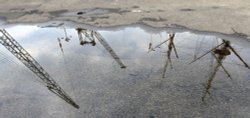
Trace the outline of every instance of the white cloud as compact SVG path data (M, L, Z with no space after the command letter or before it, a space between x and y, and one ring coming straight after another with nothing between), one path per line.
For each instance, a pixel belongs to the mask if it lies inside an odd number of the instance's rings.
M34 32L39 29L37 26L20 25L16 25L18 26L14 26L7 29L7 31L11 36L17 40L21 40L30 34Z

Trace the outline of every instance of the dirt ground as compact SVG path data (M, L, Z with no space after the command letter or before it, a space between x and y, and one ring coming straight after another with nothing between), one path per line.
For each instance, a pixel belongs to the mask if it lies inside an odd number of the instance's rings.
M0 9L0 19L5 21L5 23L32 23L43 22L51 20L66 20L75 21L75 22L93 25L99 27L106 27L131 24L137 23L141 23L156 27L184 27L197 30L219 32L229 34L234 34L250 38L250 27L245 27L250 24L250 2L246 0L209 0L211 1L203 0L189 0L187 3L182 0L159 0L155 1L149 0L81 0L72 0L68 1L60 0L22 0L18 1L14 0L1 0Z

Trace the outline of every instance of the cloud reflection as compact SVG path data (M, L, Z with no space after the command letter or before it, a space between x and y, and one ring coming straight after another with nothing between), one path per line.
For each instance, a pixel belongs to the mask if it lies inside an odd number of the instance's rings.
M1 80L0 101L0 117L11 117L15 116L26 117L33 117L38 115L40 117L69 117L95 117L100 116L107 117L130 116L138 116L147 117L148 113L159 113L155 111L160 110L159 116L167 116L170 114L184 114L191 117L197 112L202 113L211 111L204 109L199 103L203 87L200 84L205 82L209 69L210 56L206 57L198 63L188 66L187 63L192 60L197 40L205 39L201 45L200 52L204 52L212 47L216 38L215 36L198 35L188 32L176 33L175 43L180 59L173 59L174 69L166 72L166 78L161 81L161 74L166 57L167 45L164 45L147 55L148 47L152 35L152 44L155 45L168 38L168 32L162 32L151 34L140 28L127 28L117 31L109 31L101 30L100 33L121 59L128 67L126 70L121 70L109 54L99 42L94 46L89 45L83 46L79 45L79 40L75 29L67 29L68 35L72 35L72 39L68 42L62 40L62 44L64 51L63 55L58 44L57 38L64 37L64 33L62 28L39 28L35 26L20 26L7 27L7 30L55 79L63 88L79 102L81 109L76 112L54 95L47 92L37 81L31 81L36 77L23 66L19 68L10 68L0 72L1 78L10 78L7 80ZM223 73L218 74L214 92L215 100L211 102L211 106L207 106L208 109L216 110L220 110L225 107L230 107L231 110L225 109L218 116L223 116L229 112L243 109L242 105L248 108L250 106L248 98L250 94L247 87L249 78L249 72L236 64L229 65L225 63L230 72L239 79L235 80L243 90L235 89L239 86L228 82ZM245 48L240 52L249 64L250 60L248 53L250 48ZM237 58L228 58L227 63L237 62ZM14 73L17 69L22 70L29 73ZM7 50L3 50L4 54L11 55ZM219 103L225 101L228 105ZM14 58L12 55L7 58ZM235 46L241 47L240 44ZM162 38L159 34L162 33ZM24 108L24 111L19 110Z

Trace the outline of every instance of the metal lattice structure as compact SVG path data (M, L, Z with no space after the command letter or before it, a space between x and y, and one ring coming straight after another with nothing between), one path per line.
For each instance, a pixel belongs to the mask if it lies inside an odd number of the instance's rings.
M79 40L81 45L84 45L84 43L85 42L87 41L83 41L83 34L85 37L86 38L91 42L89 42L86 43L90 43L94 46L95 44L95 39L97 39L104 48L108 51L115 61L119 64L121 68L126 68L126 67L122 62L121 60L111 47L105 40L101 35L101 34L95 31L81 28L78 28L76 29L78 34ZM83 43L81 43L82 41Z
M97 39L110 54L120 66L122 68L126 68L126 66L125 66L117 55L109 45L104 39L101 35L102 34L97 33L99 32L94 31L93 34Z
M11 37L9 33L5 32L7 31L3 29L1 30L0 28L0 43L7 49L17 58L28 68L39 77L49 90L71 105L76 108L79 109L79 107L70 97L55 81L42 67L24 48L12 37Z

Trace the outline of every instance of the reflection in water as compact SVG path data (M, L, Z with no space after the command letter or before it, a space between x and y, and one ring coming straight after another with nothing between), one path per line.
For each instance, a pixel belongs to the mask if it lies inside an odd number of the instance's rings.
M162 77L163 79L165 76L166 71L168 64L169 61L171 69L173 69L173 67L171 59L171 53L173 48L177 59L178 57L179 59L177 52L174 42L174 38L175 34L169 34L169 42L168 46L167 57L166 62L164 66Z
M167 41L171 38L167 39L160 43L154 47L152 49L152 40L149 44L149 49L148 53L155 50L157 48L158 48L163 44L167 42Z
M80 43L80 45L88 44L92 44L92 46L95 46L96 44L93 34L93 31L88 30L86 29L80 28L76 28L78 35ZM83 34L85 37L84 41L83 39ZM89 41L87 41L88 38Z
M174 42L175 33L171 33L173 34L169 34L169 39L167 39L159 44L152 48L150 47L152 47L152 43L150 41L149 45L149 49L148 53L155 50L155 49L160 47L160 46L168 41L169 41L168 46L167 54L166 57L167 55L166 61L164 65L162 77L163 79L165 76L165 75L167 68L169 62L170 64L171 69L173 69L172 61L171 60L171 56L172 50L173 48L177 59L178 57L179 59L177 52Z
M220 44L213 48L212 49L201 56L192 61L190 64L200 59L211 52L217 62L216 66L215 66L213 71L207 82L205 86L205 90L204 94L202 98L202 101L204 101L207 94L211 94L210 93L209 91L212 85L212 82L216 74L219 69L220 66L230 79L232 79L231 75L229 73L226 69L222 64L226 57L231 54L230 50L242 61L246 68L250 69L248 65L235 50L231 45L230 42L231 41L223 40L223 43ZM219 48L220 47L222 48Z
M63 28L65 36L65 41L68 42L71 40L68 36L66 28L63 26Z
M4 30L0 30L1 34L0 41L0 43L4 46L14 55L27 67L33 72L43 81L45 85L49 90L57 95L70 104L74 107L78 109L79 107L70 97L54 80L40 65L22 46L3 29Z
M197 53L198 55L201 50L199 49L202 49L202 44L204 43L204 39L203 38L201 39L196 41L195 49L194 54L194 59L198 58L197 57Z
M58 38L59 47L60 47L62 53L64 53L62 45L60 38Z
M76 28L77 32L79 37L80 45L88 44L88 43L93 45L91 46L95 46L96 45L95 38L102 44L104 48L108 51L115 61L119 64L121 68L126 68L126 66L125 66L117 55L110 46L105 40L98 32L91 30L79 28ZM83 38L82 33L85 37L85 40L83 40ZM90 40L88 41L86 41L86 38Z
M97 33L99 32L94 32L93 36L95 36L103 46L110 54L120 66L122 68L126 68L126 66L122 63L120 59L117 55L105 40L101 35L102 34Z
M30 82L35 77L28 73L18 73L29 71L18 63L15 68L7 67L13 62L1 62L0 73L1 78L7 79L0 79L0 116L15 117L24 114L22 117L34 117L38 116L47 117L60 117L64 118L73 117L114 117L118 118L122 116L127 117L215 117L228 117L228 113L234 112L236 117L241 116L245 109L250 109L249 97L250 93L248 85L250 84L248 70L238 65L238 58L232 57L233 51L231 45L244 59L245 64L250 63L249 50L250 44L239 39L220 37L227 39L232 43L229 48L223 43L215 48L211 51L214 55L199 58L195 57L199 61L190 65L186 64L194 58L193 50L195 49L195 55L203 53L214 48L214 42L215 36L199 35L188 32L176 32L173 34L166 33L171 31L165 31L150 33L146 30L141 28L126 28L123 30L112 31L108 30L94 30L82 27L80 28L67 28L67 34L73 35L70 42L66 44L64 38L56 39L65 35L60 28L40 28L29 26L33 30L26 33L20 33L14 30L17 27L7 28L8 32L47 70L59 83L69 95L76 100L80 107L77 111L73 109L57 97L52 95L41 87L39 89L39 83ZM209 88L214 99L207 99L208 105L205 107L199 104L201 102L200 98L209 93ZM234 78L235 83L231 83L225 79L225 74L219 71L219 67L226 68L225 73L230 72L230 77ZM165 71L166 63L174 62L174 71ZM213 82L213 86L207 81L206 89L203 94L204 87L200 85L208 79L212 78ZM211 58L216 61L215 68L205 66L211 63ZM4 55L7 55L7 59L12 57L8 55L9 51L3 50ZM126 65L121 62L126 62L127 69L118 69ZM229 56L227 51L223 51L223 47L227 47L225 50L229 50L231 54ZM161 40L160 34L169 39ZM164 72L166 79L161 79ZM149 44L150 36L154 37ZM213 69L212 74L208 72L211 68ZM170 58L175 55L178 59ZM14 75L11 71L17 71ZM153 51L155 53L146 53ZM219 79L213 79L215 77Z

